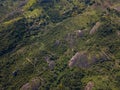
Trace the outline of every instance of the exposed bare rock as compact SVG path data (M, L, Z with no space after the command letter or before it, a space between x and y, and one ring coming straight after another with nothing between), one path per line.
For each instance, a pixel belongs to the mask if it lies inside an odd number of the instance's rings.
M38 90L38 89L40 86L40 79L38 78L34 78L36 79L32 79L30 82L23 85L20 90Z
M96 32L100 26L102 24L99 22L97 22L90 31L90 33L88 34L93 35L95 32L96 34Z
M54 69L55 65L55 61L51 60L50 61L50 57L46 57L45 59L48 64L50 70Z
M81 37L84 35L83 31L81 30L77 30L76 32L75 30L76 36Z
M91 82L86 83L88 84L86 85L84 90L92 90L93 86L94 88L94 83L90 81Z
M120 31L117 31L117 35L120 36Z
M30 90L31 88L31 87L30 83L26 83L25 86L24 84L20 90Z
M71 59L69 62L68 66L69 64L69 68L70 67L74 66L76 62L77 62L79 58L77 58L81 55L80 54L78 51Z
M23 0L19 2L18 8L20 8L24 6L26 4L28 0Z
M117 10L119 13L120 11L120 6L118 6L113 9Z
M54 69L55 63L54 61L50 61L48 64L49 64L49 67L51 70Z
M80 67L87 67L88 63L87 60L88 62L87 55L84 53L77 52L71 59L71 61L70 59L68 66L69 64L69 67L79 66Z
M60 40L56 40L54 44L54 46L59 46L61 44Z
M84 52L77 52L71 59L68 64L69 67L75 67L76 66L82 68L87 68L92 65L99 62L103 62L109 59L109 58L105 53L101 52L102 53L97 55L99 55L99 58L96 54L92 54Z

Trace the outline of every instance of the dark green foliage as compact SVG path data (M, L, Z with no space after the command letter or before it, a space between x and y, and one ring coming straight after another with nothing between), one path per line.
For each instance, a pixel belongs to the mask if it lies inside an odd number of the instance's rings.
M0 0L0 18L2 18L0 21L0 90L20 90L21 87L27 83L32 79L37 77L41 79L39 90L84 90L84 89L88 82L94 83L93 90L119 90L120 76L120 69L119 71L120 63L120 34L119 36L120 28L120 16L119 11L114 9L119 1L120 0L105 0L107 1L99 0L30 0L26 1L14 0ZM68 66L70 60L76 52L85 52L88 59L89 67L84 68L72 67ZM100 22L101 24L99 28L96 31L94 35L90 35L89 33L91 29L95 24L96 22ZM80 30L84 34L79 37ZM51 70L50 66L54 67ZM108 5L112 5L111 7Z
M98 35L101 37L105 37L110 35L115 34L115 29L113 25L112 27L112 25L108 23L104 23L99 29L98 31Z
M61 83L65 86L68 87L70 88L68 89L82 90L82 84L81 79L84 77L83 72L82 72L78 70L79 71L75 70L77 71L69 72L67 73L60 78Z

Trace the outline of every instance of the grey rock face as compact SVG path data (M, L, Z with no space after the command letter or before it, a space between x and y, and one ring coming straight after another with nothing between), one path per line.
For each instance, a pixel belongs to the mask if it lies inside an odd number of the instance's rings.
M88 66L88 62L87 55L84 53L77 52L71 59L69 62L68 66L71 67L77 66L80 67L87 67Z
M54 69L55 65L55 61L50 60L50 57L46 57L45 59L48 64L50 70Z
M94 85L94 83L90 81L91 82L88 82L84 90L92 90L92 89Z
M71 67L75 67L86 68L96 63L103 62L107 60L107 58L108 58L110 57L106 57L108 56L104 53L103 52L101 56L100 54L98 58L95 54L91 55L90 53L81 52L77 52L70 60L68 63L68 66Z
M38 90L38 89L40 86L40 82L39 78L34 78L36 79L33 79L29 82L23 85L20 90Z
M100 22L97 22L90 31L90 33L88 34L92 35L97 31L101 24Z

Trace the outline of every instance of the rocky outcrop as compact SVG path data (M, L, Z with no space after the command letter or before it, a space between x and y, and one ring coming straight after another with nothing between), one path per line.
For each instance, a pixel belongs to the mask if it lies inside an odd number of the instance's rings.
M61 41L59 40L57 40L55 41L53 46L55 47L60 45L61 43Z
M100 26L102 24L99 22L97 22L90 31L89 34L92 35L95 33L96 33L96 32Z
M104 61L108 60L109 57L104 53L100 52L102 53L97 55L96 54L92 54L85 52L77 52L70 60L68 63L68 66L71 67L75 67L86 68L92 65L93 64L100 62L104 62ZM99 55L99 56L98 57L98 55Z
M120 36L120 31L117 31L117 35Z
M45 60L48 64L50 70L53 70L55 66L55 61L51 60L50 61L50 57L46 57Z
M120 6L118 6L113 9L117 10L119 13L120 11Z
M23 85L20 90L38 90L40 86L40 79L38 78L34 78L36 79L33 79L29 82Z
M91 82L86 83L88 84L86 85L84 90L92 90L93 86L94 88L94 83L90 81Z
M88 61L87 63L88 59L87 61L87 55L84 53L77 52L71 59L69 62L68 66L71 67L77 66L82 67L87 67L88 65Z
M48 64L50 70L53 70L55 66L55 62L54 61L50 61Z

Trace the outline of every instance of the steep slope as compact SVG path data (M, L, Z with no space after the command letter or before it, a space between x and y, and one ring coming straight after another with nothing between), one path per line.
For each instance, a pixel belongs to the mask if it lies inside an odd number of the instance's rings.
M5 90L32 90L36 89L43 90L85 90L91 86L93 90L119 90L120 86L119 84L120 72L119 68L120 68L120 23L120 12L115 8L119 6L119 0L66 0L24 0L20 2L19 0L0 1L1 5L4 3L11 7L3 7L3 9L11 10L7 12L0 11L1 16L2 18L0 28L0 85L0 89ZM14 6L11 6L11 3L14 4Z

